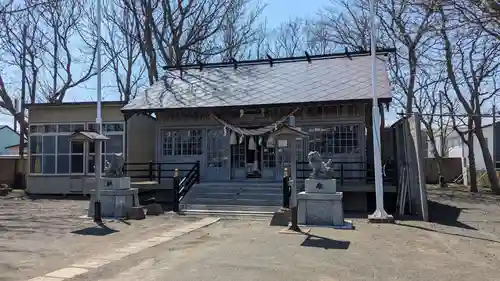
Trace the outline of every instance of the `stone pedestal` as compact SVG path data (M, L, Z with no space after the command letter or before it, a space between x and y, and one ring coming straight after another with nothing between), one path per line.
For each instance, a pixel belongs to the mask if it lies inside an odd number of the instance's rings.
M101 200L101 215L104 217L109 217L122 218L126 217L128 211L133 207L139 206L138 188L130 188L130 177L123 177L121 178L102 178L100 182L101 186L100 196ZM93 218L94 212L94 206L96 198L96 194L95 189L90 191L91 198L89 206L88 215Z
M297 197L298 203L298 223L304 225L313 225L336 226L340 227L344 226L344 215L342 202L343 192L336 192L336 181L333 179L326 180L310 179L306 179L305 184L305 192L300 192Z
M305 193L336 193L336 180L334 179L325 180L315 179L306 179L305 182Z
M104 176L101 180L101 190L121 190L130 189L131 184L131 180L130 177L110 178L105 178Z

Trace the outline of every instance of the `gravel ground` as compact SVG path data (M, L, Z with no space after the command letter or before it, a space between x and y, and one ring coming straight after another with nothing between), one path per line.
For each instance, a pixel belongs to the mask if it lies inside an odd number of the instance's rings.
M432 200L430 204L435 222L429 223L407 220L391 225L368 224L365 219L354 219L356 230L335 230L327 228L313 228L308 235L277 234L280 228L270 227L266 221L236 220L226 220L184 236L127 258L116 264L103 267L75 280L133 281L164 280L188 281L197 280L246 281L309 280L322 281L391 280L418 281L437 280L441 281L500 280L500 243L499 222L500 208L497 198L486 193L470 196L462 191L454 189L436 191L432 187L429 193Z
M431 187L429 192L432 223L400 219L397 224L389 225L368 224L365 219L353 219L356 230L336 230L328 228L312 228L308 235L277 234L281 227L269 227L267 221L247 219L225 220L94 270L73 280L135 281L164 280L187 281L199 280L216 281L265 281L292 280L331 281L384 280L424 281L433 280L445 281L500 280L500 206L498 197L483 191L476 195L470 195L458 187L439 189ZM71 232L92 225L86 221L74 218L84 209L86 202L65 201L25 201L3 200L0 206L0 227L8 231L2 230L0 269L3 273L0 280L14 280L21 275L15 270L20 269L27 278L27 272L45 273L71 263L65 259L75 259L86 251L105 251L106 247L116 247L129 237L143 235L154 236L157 228L164 230L182 219L159 217L133 223L129 226L115 221L111 227L121 231L111 235L98 237L71 234ZM7 214L9 209L22 214ZM10 259L4 262L4 251ZM149 229L142 223L155 226ZM160 227L160 223L169 224Z
M81 218L86 214L88 207L88 201L82 200L56 200L46 199L32 200L16 196L9 198L0 198L0 281L28 279L60 268L87 257L110 250L140 239L153 237L163 232L194 219L176 217L169 214L156 217L149 217L145 220L133 221L105 220L106 228L101 228L87 218Z

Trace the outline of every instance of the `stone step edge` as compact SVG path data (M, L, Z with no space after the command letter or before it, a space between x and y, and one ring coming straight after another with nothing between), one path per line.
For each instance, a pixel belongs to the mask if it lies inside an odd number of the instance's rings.
M185 209L179 211L179 214L184 215L198 215L196 214L203 215L219 215L240 216L259 216L272 217L274 213L275 212L267 211L246 211L224 210L215 210L193 209Z

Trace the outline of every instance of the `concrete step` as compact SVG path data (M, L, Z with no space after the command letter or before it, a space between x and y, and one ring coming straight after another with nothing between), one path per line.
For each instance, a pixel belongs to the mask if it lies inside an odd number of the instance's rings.
M221 199L243 199L266 200L282 200L282 193L260 193L256 194L252 193L195 193L189 194L189 192L185 199L202 199L206 198Z
M181 204L180 208L182 212L188 212L211 213L209 212L219 213L226 212L236 214L245 214L247 213L251 215L261 214L270 215L275 214L273 213L281 208L281 205L269 206L260 206L238 205L210 204Z
M201 217L206 216L213 216L220 217L224 219L229 219L246 218L251 217L252 219L263 220L267 220L273 217L274 212L262 211L245 211L237 210L239 211L229 210L212 210L188 209L186 210L181 210L179 213L180 215Z
M225 199L221 198L184 198L181 203L184 204L191 204L214 205L232 205L236 206L240 205L245 206L245 205L252 206L279 206L282 204L281 200L273 200L258 198L260 199L234 198L229 198Z
M281 187L279 188L256 188L252 187L236 188L214 187L194 186L190 189L189 193L190 192L197 193L250 193L254 194L267 193L281 193L282 191Z
M263 181L238 181L218 182L203 182L203 181L198 185L215 186L281 186L282 182L280 181L267 181L261 180Z

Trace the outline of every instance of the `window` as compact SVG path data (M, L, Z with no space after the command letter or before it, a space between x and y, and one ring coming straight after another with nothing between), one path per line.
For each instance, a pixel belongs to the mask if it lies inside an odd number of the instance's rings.
M359 125L355 124L356 125L350 125L344 124L346 125L335 125L333 135L334 139L333 148L335 154L359 154L360 152L359 141L358 136L359 138Z
M240 144L238 139L238 143L233 145L229 145L231 146L231 167L236 168L244 168L245 166L245 157L246 141L241 142Z
M172 155L181 155L185 156L202 155L202 130L183 130L181 131L172 131L163 133L163 141L162 145L163 151L163 155L167 156Z
M111 161L112 155L118 153L124 153L124 123L103 123L102 126L103 131L103 135L105 135L110 139L103 142L101 149L101 170L104 171L106 161ZM89 151L87 165L87 169L88 173L95 173L95 143L89 143ZM97 131L97 123L87 123L87 130L92 131Z
M81 145L70 143L69 137L73 132L84 129L84 124L38 124L30 126L29 130L30 134L29 138L30 158L30 174L46 174L46 175L75 173L79 174L83 174L83 150Z
M69 142L70 135L76 131L82 131L86 129L85 123L80 124L53 124L31 125L29 130L30 132L29 142L30 154L30 173L50 175L57 174L82 174L94 172L94 148L92 143L86 148L84 142ZM103 123L103 131L110 139L103 146L103 162L111 159L111 154L118 153L123 153L124 147L124 122L119 123ZM87 130L95 129L95 123L87 123ZM88 159L86 159L86 151L89 151Z
M360 154L360 148L359 137L360 135L359 124L341 124L322 128L317 127L305 129L310 136L303 141L308 145L304 146L307 150L303 153L307 153L310 151L318 151L322 156L327 158L331 157L335 154ZM298 159L307 159L305 155Z
M329 157L333 156L334 152L334 136L332 128L310 128L306 131L309 133L308 144L308 151L317 151L324 157Z

